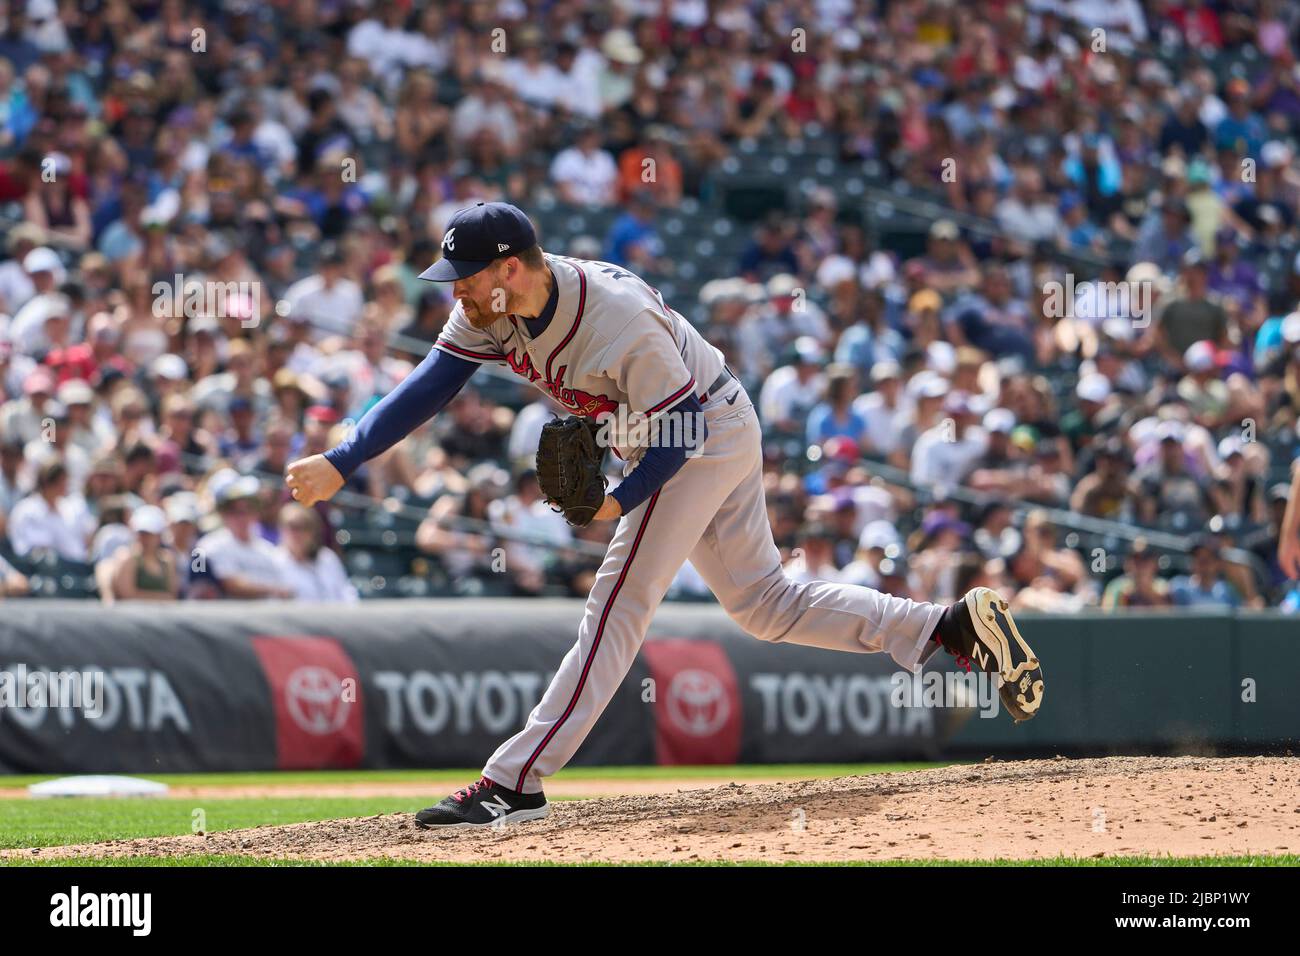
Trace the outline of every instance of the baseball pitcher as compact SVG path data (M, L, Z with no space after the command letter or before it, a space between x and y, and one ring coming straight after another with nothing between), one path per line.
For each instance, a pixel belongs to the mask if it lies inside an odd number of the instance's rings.
M574 643L522 730L498 747L475 782L415 816L421 827L468 827L541 818L549 811L541 783L571 759L629 670L654 614L677 570L689 558L732 619L755 638L854 653L884 652L913 673L940 647L1001 678L1000 698L1017 722L1034 717L1045 690L1040 662L1018 631L1004 599L988 588L977 588L950 607L908 600L863 587L819 581L797 583L785 577L765 507L760 425L752 402L719 353L644 280L617 266L544 253L527 216L512 204L481 202L454 215L442 241L442 256L420 278L452 284L457 303L435 346L417 369L360 420L350 441L289 465L286 479L294 498L307 505L331 498L361 464L386 450L443 408L483 363L504 364L578 416L603 423L596 435L624 461L622 482L611 491L580 489L589 499L564 508L571 521L618 520L618 526L591 590ZM559 473L582 482L581 454L570 449ZM574 438L589 443L588 429L574 428Z

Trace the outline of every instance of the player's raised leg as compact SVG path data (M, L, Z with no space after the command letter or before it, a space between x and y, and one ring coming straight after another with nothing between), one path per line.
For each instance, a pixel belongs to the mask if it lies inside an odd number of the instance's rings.
M756 418L747 429L747 467L745 477L720 506L689 558L728 613L745 631L762 640L791 643L855 653L886 652L903 668L914 670L937 647L928 641L944 612L945 606L897 597L863 587L826 582L797 583L786 576L772 534L766 508L761 465L761 432Z
M984 671L1001 676L1000 699L1017 722L1035 716L1043 695L1042 666L1017 629L1005 600L990 589L978 588L951 606L911 600L859 586L820 581L797 583L784 574L768 521L761 472L761 441L756 424L751 439L751 466L745 478L724 501L689 558L731 617L754 637L850 652L886 652L903 668L915 671L941 646L964 660L974 660Z

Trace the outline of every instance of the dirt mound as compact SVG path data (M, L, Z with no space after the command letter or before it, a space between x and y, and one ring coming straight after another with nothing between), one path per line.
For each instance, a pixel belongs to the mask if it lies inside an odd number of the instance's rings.
M426 861L665 861L726 860L811 861L1026 858L1068 856L1255 854L1300 853L1300 758L1219 758L1183 757L1021 761L775 784L738 784L666 794L555 802L547 819L503 829L439 833L416 829L407 815L392 815L168 838L143 839L43 850L42 855L174 855L216 853L334 861L391 858Z

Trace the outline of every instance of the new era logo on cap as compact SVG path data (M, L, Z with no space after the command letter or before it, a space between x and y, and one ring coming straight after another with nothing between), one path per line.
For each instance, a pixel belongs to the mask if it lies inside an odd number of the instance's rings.
M443 257L419 275L421 279L438 282L448 282L474 275L496 259L528 249L536 244L536 235L532 223L524 213L512 204L497 202L479 202L454 214L442 239Z

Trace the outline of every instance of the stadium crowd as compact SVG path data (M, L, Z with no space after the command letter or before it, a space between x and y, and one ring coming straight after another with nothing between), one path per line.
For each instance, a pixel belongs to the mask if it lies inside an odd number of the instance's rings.
M699 300L671 304L700 323L759 403L767 439L769 513L792 575L841 579L943 603L982 583L1035 610L1210 605L1300 608L1300 593L1275 560L1300 409L1300 63L1300 8L1278 0L1032 0L1028 2L669 0L552 3L386 2L12 0L0 4L0 400L0 595L31 594L36 568L86 568L102 600L240 597L354 601L374 574L350 556L367 529L408 529L379 543L415 555L398 573L474 594L473 581L517 594L585 593L612 526L571 529L541 501L528 462L552 405L508 375L482 372L446 411L359 473L339 502L309 510L291 502L278 479L288 461L324 450L422 358L453 306L444 289L415 279L436 256L449 214L479 198L611 212L605 235L542 234L547 251L602 258L670 280L690 254L659 224L679 208L723 211L719 172L747 143L833 142L835 175L746 224L753 236L736 259L693 260ZM884 241L869 207L835 190L836 179L870 161L889 179L938 197L945 209L913 250ZM703 585L687 566L670 596L701 598Z

